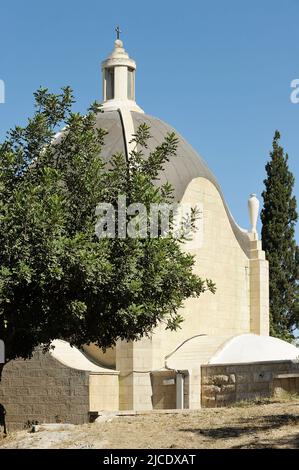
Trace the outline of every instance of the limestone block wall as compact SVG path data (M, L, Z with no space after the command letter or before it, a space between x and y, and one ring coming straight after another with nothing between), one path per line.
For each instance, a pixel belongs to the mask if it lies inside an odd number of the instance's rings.
M290 361L274 361L272 362L266 362L246 364L216 365L205 365L201 366L202 381L201 382L201 402L203 407L214 407L225 406L235 402L273 396L279 392L278 388L295 393L299 393L299 381L296 380L299 375L299 363Z
M89 422L89 413L94 411L119 410L119 395L118 372L98 373L82 370L74 369L63 364L48 353L44 354L41 350L37 350L31 359L25 361L21 359L9 362L4 368L0 385L0 403L4 405L7 413L7 424L9 429L22 429L28 421L37 421L41 423L52 423L59 422L66 423L81 424Z
M4 367L0 384L0 401L4 406L7 412L6 421L9 430L24 428L26 422L36 420L40 423L47 422L61 422L81 424L89 421L89 372L73 369L63 365L49 354L44 354L38 349L30 360L19 360L11 361Z
M299 370L297 373L279 374L273 379L273 395L277 397L283 397L286 393L290 394L294 394L298 395L299 393Z
M89 376L89 411L93 412L94 411L96 412L106 410L112 411L119 410L119 382L118 373L112 374L97 374L91 373Z
M150 373L152 369L152 359L153 353L152 340L145 338L137 342L118 341L116 347L116 368L119 372L119 406L120 410L152 410L152 390L150 377Z
M265 258L265 253L262 249L261 241L255 240L251 240L250 263L250 332L262 335L269 335L269 266L268 262Z

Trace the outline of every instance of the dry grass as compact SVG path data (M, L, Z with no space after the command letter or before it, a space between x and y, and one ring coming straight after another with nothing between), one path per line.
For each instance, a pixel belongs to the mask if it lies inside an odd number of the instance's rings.
M209 448L299 448L299 398L285 400L250 403L243 403L239 406L227 408L207 409L171 414L151 414L116 417L107 422L89 424L58 430L41 430L36 433L30 433L23 431L13 433L0 442L0 448L127 448L131 449L138 448L152 449L159 448Z

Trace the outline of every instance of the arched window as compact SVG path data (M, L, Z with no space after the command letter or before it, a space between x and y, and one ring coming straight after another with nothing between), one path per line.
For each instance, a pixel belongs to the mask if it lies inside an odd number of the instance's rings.
M115 99L114 98L114 68L106 68L105 71L105 100Z
M128 68L127 88L127 98L130 100L135 100L135 92L134 94L135 88L135 70L131 68Z

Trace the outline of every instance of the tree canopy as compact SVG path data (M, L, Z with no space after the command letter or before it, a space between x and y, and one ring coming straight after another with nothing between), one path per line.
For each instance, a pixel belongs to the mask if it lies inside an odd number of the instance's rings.
M30 357L35 347L42 344L46 350L54 338L64 339L77 346L92 342L103 348L111 347L118 339L137 340L144 335L149 335L160 322L164 322L167 328L177 329L183 320L179 311L185 299L200 296L205 290L216 291L212 281L202 279L193 273L194 258L183 250L184 234L178 238L170 231L166 237L161 232L158 237L99 237L94 233L98 219L96 208L100 202L111 203L117 216L117 204L120 196L125 196L126 204L141 203L148 208L151 203L167 204L174 200L170 183L156 184L168 158L175 158L178 140L174 134L168 134L160 145L145 158L144 152L151 131L145 124L141 125L134 137L135 148L130 155L114 154L107 162L101 157L106 131L95 127L97 113L101 111L97 103L93 104L85 115L72 111L74 100L71 88L65 87L60 94L52 94L46 89L39 89L35 94L35 113L25 127L15 127L0 146L0 336L5 342L7 360Z

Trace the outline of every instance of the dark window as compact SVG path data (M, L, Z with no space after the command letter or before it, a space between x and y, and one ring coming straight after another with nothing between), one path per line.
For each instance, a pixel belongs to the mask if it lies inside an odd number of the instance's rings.
M114 68L109 68L105 70L105 74L106 90L106 100L109 100L114 98Z
M128 68L128 78L127 82L128 84L127 91L127 95L128 99L133 100L135 99L134 92L135 85L134 83L135 77L135 73L134 69L132 69Z

